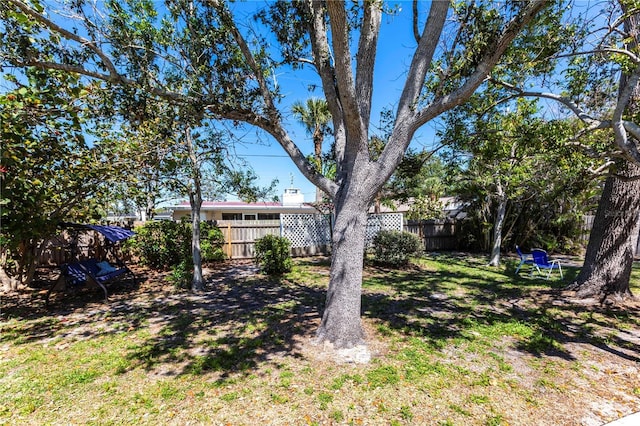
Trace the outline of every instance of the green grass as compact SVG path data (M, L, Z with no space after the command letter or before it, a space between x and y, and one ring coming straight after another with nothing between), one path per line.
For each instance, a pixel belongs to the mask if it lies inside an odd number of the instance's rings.
M162 299L163 294L151 293L147 305L120 310L114 305L99 304L75 311L45 312L40 315L0 317L0 424L258 424L448 425L565 424L588 415L592 403L615 396L621 412L637 409L640 385L634 375L626 373L636 345L624 336L639 332L638 311L558 304L550 297L564 282L513 276L513 264L500 268L485 267L485 259L470 256L442 255L418 259L416 267L400 271L366 267L361 308L375 358L367 365L335 364L311 344L324 301L329 266L326 260L303 259L297 262L292 272L274 282L261 275L212 290L210 294ZM569 388L585 411L577 414L575 405L562 406ZM633 288L638 292L638 271L634 269ZM575 276L577 269L567 268L567 275Z

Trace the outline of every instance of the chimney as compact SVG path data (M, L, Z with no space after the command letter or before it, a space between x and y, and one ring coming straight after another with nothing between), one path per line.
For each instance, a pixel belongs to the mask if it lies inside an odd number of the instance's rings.
M301 206L304 202L304 196L300 189L294 188L286 188L283 195L282 200L282 206Z

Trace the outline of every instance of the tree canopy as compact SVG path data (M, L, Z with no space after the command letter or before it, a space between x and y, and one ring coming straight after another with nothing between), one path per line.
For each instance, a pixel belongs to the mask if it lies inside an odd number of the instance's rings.
M439 115L465 102L488 78L514 42L522 51L522 61L554 46L564 5L543 0L498 3L489 1L453 3L445 2L415 3L413 22L404 29L414 34L415 44L396 98L388 101L395 109L392 130L379 156L372 158L369 148L375 65L385 61L379 46L383 14L399 13L382 0L357 3L302 1L269 3L257 13L257 20L247 25L235 2L186 0L168 1L161 9L151 0L108 1L104 3L72 2L66 15L76 19L63 27L55 9L40 1L6 0L0 7L0 16L5 24L2 49L3 62L12 66L53 69L74 73L102 82L103 86L122 96L121 106L128 102L130 115L145 111L135 105L146 100L141 93L191 107L195 116L205 115L257 127L277 141L301 172L334 201L336 219L333 234L333 257L329 289L318 339L344 348L363 343L364 333L360 323L360 303L366 212L377 194L401 161L416 131ZM321 175L296 144L287 125L281 73L296 74L311 68L331 114L336 164L335 180Z
M110 153L99 144L92 144L87 141L92 116L90 108L93 86L83 84L77 77L60 71L31 69L25 74L25 80L11 79L14 89L0 95L0 117L2 148L0 215L1 222L0 239L2 282L13 287L19 282L29 282L33 276L35 260L43 238L53 234L60 222L72 219L81 220L99 216L101 212L98 200L108 187L110 179L117 178L109 158Z

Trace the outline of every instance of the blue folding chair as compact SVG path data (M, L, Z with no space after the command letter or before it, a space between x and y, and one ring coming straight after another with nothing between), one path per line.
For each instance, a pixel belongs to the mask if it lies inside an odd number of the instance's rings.
M562 280L563 274L561 266L558 260L551 260L549 259L546 251L541 249L532 249L533 264L536 269L540 275L543 275L541 270L547 270L548 272L546 277L547 281L550 277L554 269L558 269L560 273Z
M532 255L530 254L524 254L521 250L517 244L515 247L518 254L520 258L520 262L515 272L517 275L522 266L526 264L530 264L533 265L534 261L533 262L533 258L529 257Z

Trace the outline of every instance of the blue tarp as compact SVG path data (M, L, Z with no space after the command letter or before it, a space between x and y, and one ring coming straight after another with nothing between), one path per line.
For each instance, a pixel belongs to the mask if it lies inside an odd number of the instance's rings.
M136 234L132 231L119 227L115 226L93 225L86 225L87 227L96 231L102 234L108 240L113 243L127 239Z
M133 231L120 227L116 226L96 225L84 224L66 223L62 223L62 228L90 229L100 233L109 241L112 243L115 243L129 238L135 235Z

